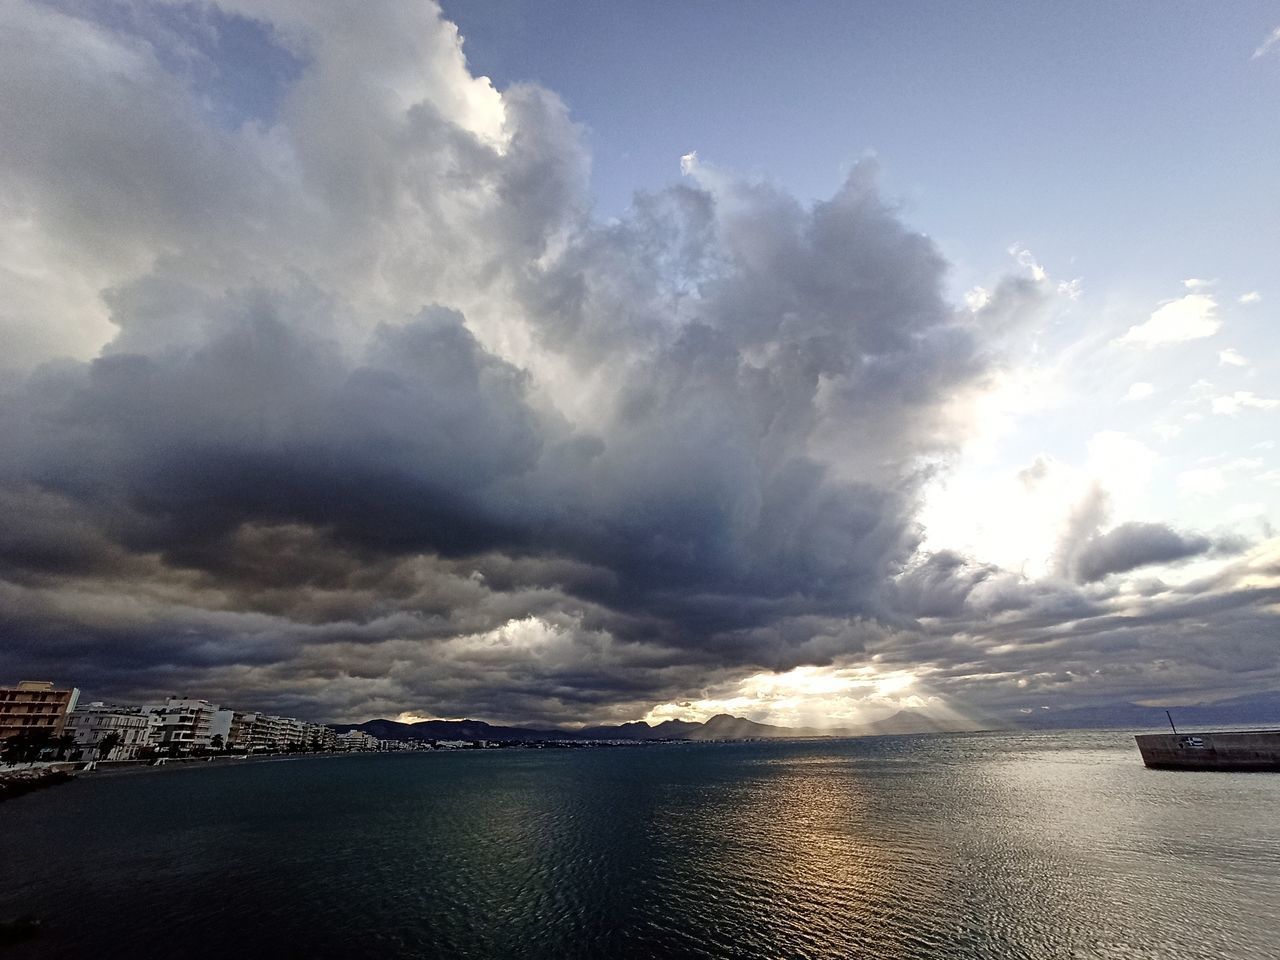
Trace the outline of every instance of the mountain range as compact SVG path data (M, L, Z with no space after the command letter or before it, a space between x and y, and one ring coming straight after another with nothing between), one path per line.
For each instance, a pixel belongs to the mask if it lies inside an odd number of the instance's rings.
M377 718L356 724L331 724L338 732L355 729L386 740L432 740L489 741L688 740L692 741L875 736L950 732L977 729L944 724L916 711L902 710L886 718L863 725L843 728L794 728L765 724L723 713L704 722L673 720L651 725L643 721L568 729L542 729L495 725L479 720L430 720L408 723ZM1029 729L1125 728L1137 731L1166 727L1165 707L1116 702L1107 704L1037 711L996 726ZM1280 691L1242 696L1216 702L1170 707L1175 722L1184 729L1269 724L1280 725Z
M355 724L332 724L340 732L355 729L384 740L547 741L626 740L630 741L681 740L693 741L872 736L948 732L954 730L918 712L903 710L879 721L848 728L793 728L761 723L725 714L714 716L705 722L670 720L653 725L640 721L615 725L592 726L569 730L552 728L544 729L493 725L479 720L430 720L408 723L386 719L374 719Z

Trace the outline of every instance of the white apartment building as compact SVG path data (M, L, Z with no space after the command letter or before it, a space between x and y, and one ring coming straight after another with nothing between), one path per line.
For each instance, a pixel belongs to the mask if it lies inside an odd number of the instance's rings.
M282 748L289 749L297 745L306 743L306 725L300 719L289 717L281 717L280 722L280 740L278 741Z
M280 751L286 741L287 729L286 718L272 715L262 715L261 724L261 732L259 738L263 748L272 751Z
M264 714L226 711L231 717L226 721L219 720L219 724L226 723L228 732L224 736L224 742L235 749L251 752L271 752L289 750L301 745L308 749L318 744L322 749L332 749L336 742L336 733L329 727L292 718Z
M254 745L255 728L261 715L255 712L233 711L226 742L227 746L232 749L252 752Z
M353 729L336 735L336 745L338 749L349 751L358 751L377 750L379 745L378 739L362 731Z
M74 735L73 753L81 759L137 759L146 747L164 756L223 749L248 752L275 752L299 749L333 750L339 745L335 729L295 718L226 709L207 700L177 696L141 706L109 705L98 701L76 710L79 690L56 690L51 682L24 681L13 688L0 687L0 739L30 730L54 738L65 730ZM106 757L98 756L98 745L114 732L119 740ZM360 749L376 748L377 741L368 737L370 745Z
M209 728L210 744L216 749L225 749L230 746L231 729L234 721L235 711L221 707L215 713Z
M163 753L189 753L196 749L210 747L215 719L221 708L205 700L201 699L171 697L161 704L148 704L142 708L144 712L152 715L154 719L150 738L151 744Z
M142 749L149 745L152 715L139 712L138 708L112 706L99 702L93 702L68 714L64 730L76 737L71 756L87 760L136 760ZM105 756L100 752L100 744L114 733L118 741Z
M337 733L333 728L326 725L316 724L310 725L315 728L315 738L318 739L321 748L325 750L331 750L335 748L337 743ZM311 742L311 734L307 742Z
M233 718L231 733L231 743L234 748L248 752L265 752L274 750L274 729L273 718L259 712L237 712Z

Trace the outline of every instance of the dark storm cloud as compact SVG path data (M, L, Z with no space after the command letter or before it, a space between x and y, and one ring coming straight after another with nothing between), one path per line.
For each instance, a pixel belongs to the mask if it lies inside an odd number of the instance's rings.
M1001 572L994 565L977 563L953 551L940 551L926 556L903 572L893 583L895 609L915 617L953 616L963 611L975 589Z
M81 368L37 375L24 393L14 398L5 417L7 447L12 454L4 475L102 511L101 519L130 549L199 554L247 521L296 521L330 528L339 538L386 549L432 548L446 553L471 550L504 537L503 509L488 496L494 484L530 468L542 440L522 398L523 375L482 350L455 313L434 309L398 327L377 328L362 363L347 365L328 344L282 323L267 304L252 296L232 309L241 313L229 327L195 350L158 357L113 353Z
M918 556L921 488L965 435L964 402L999 364L997 345L1046 299L1044 283L1008 279L976 313L955 310L943 296L947 264L876 187L874 166L857 166L830 200L806 205L767 183L745 182L707 167L668 189L637 196L631 211L607 224L591 217L581 133L552 93L519 85L499 94L467 71L455 29L435 9L398 2L358 7L228 0L204 11L15 4L2 10L0 197L38 226L55 251L49 272L93 287L116 332L87 359L29 364L0 386L0 674L65 676L101 696L159 695L179 689L244 705L355 719L416 709L502 721L627 720L756 671L874 659L927 665L942 677L988 672L1007 645L1033 675L1056 627L1115 615L1116 592L1090 581L1152 563L1203 553L1197 540L1122 527L1100 536L1105 494L1083 512L1065 542L1063 579L1032 582L948 551ZM270 76L254 89L225 86L238 55L266 43ZM60 330L85 357L53 298L13 329ZM15 344L14 357L40 356L44 339ZM1204 592L1231 595L1233 579Z
M1207 537L1199 535L1183 535L1162 523L1125 523L1104 534L1088 541L1076 558L1078 576L1085 582L1094 582L1114 573L1123 573L1143 566L1186 559L1206 553L1211 549L1212 543Z
M1111 512L1110 498L1106 491L1095 483L1073 510L1058 544L1056 558L1058 575L1084 583L1094 583L1114 574L1126 573L1145 566L1174 563L1209 554L1224 556L1241 553L1249 544L1238 536L1229 535L1213 539L1201 534L1181 533L1166 524L1143 522L1122 523L1104 533L1100 531ZM1025 482L1032 472L1028 470L1019 475ZM1038 460L1032 469L1043 466Z
M615 225L591 226L550 271L528 277L522 291L542 340L560 350L581 377L606 376L613 386L595 414L603 445L587 465L592 491L583 508L604 515L575 550L620 573L612 603L642 602L632 591L662 591L664 605L704 630L745 625L753 601L798 596L813 604L865 610L887 574L911 554L917 535L912 519L920 477L918 455L948 449L945 401L973 383L985 366L979 346L938 292L945 267L932 243L904 227L874 191L869 170L858 169L834 200L809 209L765 186L735 184L721 192L682 187L639 199L635 215Z
M276 567L245 558L255 529L308 530L323 577L341 575L333 561L376 566L398 556L526 558L526 567L557 571L546 587L582 609L582 625L673 648L701 647L715 664L791 664L812 636L791 626L813 616L871 616L883 608L882 584L915 550L919 457L950 448L946 401L975 382L986 365L978 342L940 295L945 265L930 241L906 228L875 190L873 172L859 167L834 200L808 208L766 186L682 187L638 199L634 215L610 227L581 220L553 260L535 266L522 251L542 247L532 234L499 266L514 279L512 310L524 312L540 342L568 361L571 377L604 376L601 403L575 426L536 396L530 375L481 346L460 313L440 307L377 323L361 342L335 336L349 307L311 282L214 294L154 272L108 295L122 333L98 360L40 370L15 391L3 423L12 458L2 474L11 489L34 490L82 516L116 551L153 555L169 568L194 570L243 592L242 601L304 617L400 602L391 583L322 605L292 601ZM502 163L519 167L514 181L564 182L540 171L560 154L528 135L539 162L523 159L517 136ZM544 212L526 221L545 230L564 218ZM545 204L563 208L557 186ZM261 589L242 591L248 575Z

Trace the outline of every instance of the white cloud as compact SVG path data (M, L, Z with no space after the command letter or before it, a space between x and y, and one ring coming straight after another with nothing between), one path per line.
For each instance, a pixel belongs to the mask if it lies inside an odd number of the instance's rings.
M1125 396L1125 400L1139 400L1151 396L1155 390L1154 386L1148 382L1136 382L1131 384Z
M967 307L970 311L975 313L987 305L991 299L991 292L987 289L981 286L975 286L963 296Z
M1233 348L1228 348L1218 352L1219 363L1224 365L1241 366L1246 366L1248 362L1246 358Z
M1083 293L1083 277L1076 277L1069 281L1063 281L1058 283L1057 291L1060 295L1064 296L1073 301L1079 300Z
M1268 35L1261 45L1256 48L1250 59L1259 59L1267 54L1278 44L1280 44L1280 26L1278 26Z
M1217 303L1210 294L1192 293L1165 303L1156 309L1145 323L1133 326L1115 342L1122 344L1137 344L1149 346L1160 344L1182 342L1211 336L1219 329L1221 322L1216 315Z
M1215 414L1233 416L1246 409L1272 409L1280 405L1280 400L1258 396L1250 391L1237 391L1232 394L1212 398L1212 409Z
M1254 290L1242 294L1238 299L1238 303L1245 305L1250 305L1255 304L1261 301L1262 297L1259 291Z
M1022 266L1029 270L1033 279L1037 282L1043 282L1047 277L1047 271L1035 258L1029 250L1016 243L1008 249L1008 253Z
M1217 281L1213 279L1189 278L1183 281L1184 286L1187 290L1194 291L1210 287L1214 285Z
M698 164L698 158L697 151L694 150L680 157L680 168L682 175L687 176L691 175L694 171Z

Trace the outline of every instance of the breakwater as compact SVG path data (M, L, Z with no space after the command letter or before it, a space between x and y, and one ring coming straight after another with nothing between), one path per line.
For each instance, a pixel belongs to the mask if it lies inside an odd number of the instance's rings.
M1146 767L1165 769L1233 771L1280 771L1280 730L1256 730L1252 731L1210 732L1191 734L1148 734L1134 736Z
M26 793L68 782L74 778L74 774L66 769L46 767L0 772L0 802Z

